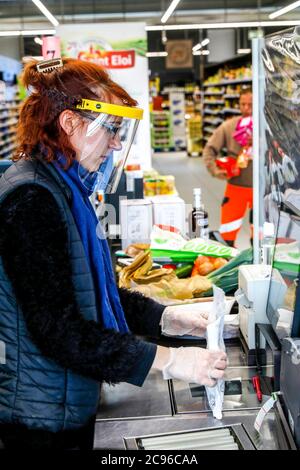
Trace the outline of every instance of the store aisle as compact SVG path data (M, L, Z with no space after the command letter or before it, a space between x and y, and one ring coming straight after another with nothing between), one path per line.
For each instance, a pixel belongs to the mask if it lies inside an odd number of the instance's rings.
M192 204L193 198L193 188L198 187L202 188L204 206L209 215L209 223L210 229L218 229L220 222L220 206L224 195L225 182L217 179L210 176L201 158L197 157L187 157L186 152L171 152L169 153L154 153L152 159L153 168L162 174L171 174L175 176L176 187L180 197L184 199L187 204ZM249 228L248 217L247 215L244 224L239 234L237 241L237 248L242 249L250 247L249 236Z

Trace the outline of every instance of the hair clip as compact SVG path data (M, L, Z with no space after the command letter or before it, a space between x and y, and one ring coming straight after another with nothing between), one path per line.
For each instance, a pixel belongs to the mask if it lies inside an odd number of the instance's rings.
M55 69L62 67L63 67L63 62L61 58L54 58L56 59L45 60L37 63L36 66L38 72L43 73L47 73L51 72Z

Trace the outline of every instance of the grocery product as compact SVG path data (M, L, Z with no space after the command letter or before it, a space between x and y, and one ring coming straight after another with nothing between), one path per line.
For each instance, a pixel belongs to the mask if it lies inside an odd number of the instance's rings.
M160 229L159 227L155 225L151 233L151 242L150 247L152 255L157 259L160 255L163 259L167 257L174 261L182 262L187 261L194 261L199 254L216 257L231 258L239 254L239 251L236 249L217 242L213 240L205 240L200 238L196 238L188 241L178 233Z
M219 157L221 158L216 158L216 165L220 168L226 170L228 178L231 178L235 176L239 176L240 172L240 168L237 165L237 159L233 157Z
M225 293L232 292L238 288L238 276L239 266L243 264L251 264L253 261L253 252L252 247L248 249L244 250L241 253L231 260L228 263L217 270L207 275L207 278L215 285L223 289ZM211 290L204 293L203 296L212 296L212 290Z
M223 258L217 258L200 255L196 259L194 263L193 273L195 274L206 275L227 264L227 260Z
M190 276L192 272L193 268L194 265L191 263L187 263L180 266L179 265L175 271L176 276L179 278L185 278Z
M131 280L138 284L146 284L156 282L164 277L168 280L170 275L176 276L173 269L152 269L153 264L150 252L148 251L143 251L136 256L133 262L129 265L123 268L119 273L119 287L131 288Z
M154 298L159 301L165 299L174 299L181 300L192 299L204 296L205 293L211 290L212 284L210 280L203 276L198 275L191 278L183 279L178 279L174 271L167 277L162 277L158 282L154 282L144 285L138 285L137 283L131 282L131 288L149 297Z
M147 197L158 195L176 195L177 193L175 186L175 179L173 175L158 175L148 178L144 176L144 196Z
M207 239L209 235L208 222L208 213L204 208L203 203L201 197L201 188L193 188L193 208L191 214L191 218L190 237L193 238L199 237Z

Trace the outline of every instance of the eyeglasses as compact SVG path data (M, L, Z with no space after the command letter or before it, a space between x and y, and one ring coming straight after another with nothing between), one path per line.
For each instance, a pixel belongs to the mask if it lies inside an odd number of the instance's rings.
M99 123L99 126L104 128L108 131L112 138L115 138L118 134L121 128L121 126L103 122L104 123Z
M91 121L94 122L98 121L97 122L97 126L101 127L108 131L108 132L112 138L116 138L116 137L122 126L118 123L101 122L98 118L99 117L96 117L90 113L84 111L80 111L78 114L85 117Z

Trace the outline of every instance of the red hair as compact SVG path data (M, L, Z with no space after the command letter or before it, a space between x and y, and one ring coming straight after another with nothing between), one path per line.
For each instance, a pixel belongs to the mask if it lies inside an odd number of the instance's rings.
M27 88L32 87L33 91L22 104L17 129L17 138L18 146L14 155L13 160L34 158L35 151L39 150L39 154L44 155L45 160L49 162L55 160L55 152L59 150L63 153L69 166L75 157L75 152L70 143L67 135L59 124L59 116L63 109L72 109L71 102L73 98L79 99L84 98L110 102L113 96L119 98L126 106L136 106L137 102L119 85L111 79L105 69L93 63L67 58L63 60L63 67L58 68L49 73L38 72L36 67L37 61L31 61L26 65L22 75L22 82Z

